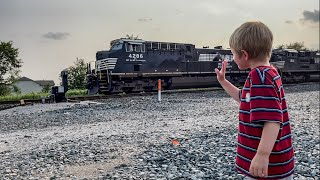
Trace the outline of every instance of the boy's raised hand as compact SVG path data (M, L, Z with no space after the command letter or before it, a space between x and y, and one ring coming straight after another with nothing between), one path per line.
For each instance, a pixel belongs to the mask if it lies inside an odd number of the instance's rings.
M226 70L227 62L226 60L223 60L221 70L220 70L217 68L215 68L215 73L217 74L217 78L220 83L222 81L225 80L225 74Z

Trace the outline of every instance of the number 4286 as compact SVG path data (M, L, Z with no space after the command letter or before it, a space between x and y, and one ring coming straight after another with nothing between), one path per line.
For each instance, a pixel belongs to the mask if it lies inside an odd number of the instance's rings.
M129 56L127 57L132 58L143 58L143 54L129 54Z

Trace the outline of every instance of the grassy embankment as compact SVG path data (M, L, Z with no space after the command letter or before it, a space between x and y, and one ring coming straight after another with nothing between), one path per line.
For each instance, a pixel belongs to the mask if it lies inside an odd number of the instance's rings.
M47 98L49 95L49 93L46 93L41 92L37 93L32 93L21 95L14 95L0 96L0 102L7 101L16 101L24 99L38 99ZM68 90L68 92L66 94L67 98L68 97L78 96L87 95L87 90L78 89L74 89L72 90Z

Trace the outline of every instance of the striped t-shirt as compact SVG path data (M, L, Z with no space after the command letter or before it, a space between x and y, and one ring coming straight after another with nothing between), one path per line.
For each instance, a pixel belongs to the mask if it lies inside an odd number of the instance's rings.
M261 66L251 70L243 88L240 92L240 96L239 125L239 129L237 149L236 166L237 170L249 177L256 178L251 176L249 170L251 162L257 151L260 141L262 133L264 122L275 122L280 123L280 130L274 146L269 158L268 173L268 177L258 179L279 179L287 177L294 173L294 152L292 144L291 132L285 96L281 78L275 68L270 66Z

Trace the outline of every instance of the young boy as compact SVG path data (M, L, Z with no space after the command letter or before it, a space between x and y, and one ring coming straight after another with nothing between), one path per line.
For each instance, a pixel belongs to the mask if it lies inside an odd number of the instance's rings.
M226 66L227 62L223 61L221 70L215 69L217 78L221 85L231 97L240 103L239 118L239 127L236 162L236 169L246 176L246 179L293 179L294 167L294 152L292 144L291 132L285 96L281 78L275 68L271 66L269 62L272 50L273 36L269 28L264 24L260 22L246 22L234 31L230 38L229 43L234 59L240 70L250 68L251 70L249 74L242 90L239 89L225 79Z

